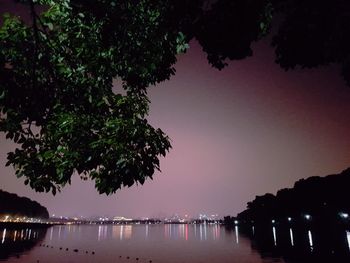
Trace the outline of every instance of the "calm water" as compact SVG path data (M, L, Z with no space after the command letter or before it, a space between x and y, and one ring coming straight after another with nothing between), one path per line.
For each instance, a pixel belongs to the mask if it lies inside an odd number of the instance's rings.
M1 259L11 262L55 262L155 262L167 262L171 263L184 262L204 262L285 262L281 260L262 259L259 253L251 248L251 243L249 239L218 225L97 225L84 225L80 226L55 226L45 230L26 230L20 231L8 230L0 232L1 244L1 251L12 249L17 244L19 248L26 244L26 249L13 250L11 255L3 255Z
M278 232L271 231L272 242L271 247L262 248L241 233L238 227L230 229L217 225L162 225L105 225L55 226L47 229L0 229L0 261L15 262L45 262L49 263L60 262L141 262L183 263L236 262L242 263L297 262L302 261L291 261L283 259L281 254L274 252L273 247L277 248ZM313 246L312 233L306 232L306 239L305 250L312 254ZM291 244L290 237L286 237Z

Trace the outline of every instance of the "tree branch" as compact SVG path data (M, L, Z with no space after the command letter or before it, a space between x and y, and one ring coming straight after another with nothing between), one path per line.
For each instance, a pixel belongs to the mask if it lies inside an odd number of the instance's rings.
M31 0L29 1L30 7L30 11L32 19L32 25L34 36L34 43L33 62L33 66L32 70L33 80L33 89L35 92L36 88L36 68L37 50L37 46L39 41L38 28L36 18L35 6L33 0Z

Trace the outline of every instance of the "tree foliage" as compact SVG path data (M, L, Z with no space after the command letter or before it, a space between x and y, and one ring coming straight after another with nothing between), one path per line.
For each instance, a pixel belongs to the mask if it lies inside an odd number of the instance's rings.
M169 138L159 129L152 127L147 121L149 101L147 95L147 87L169 79L175 72L176 55L185 52L191 39L197 39L207 54L209 63L220 70L227 65L227 60L240 59L252 55L251 43L268 34L274 15L279 14L278 30L272 44L276 47L277 61L285 70L297 66L310 67L332 63L338 63L342 66L344 78L349 82L349 6L345 0L328 1L302 0L168 0L162 1L142 0L20 0L28 9L30 19L26 21L14 15L6 15L0 31L0 130L6 133L6 137L18 144L17 150L8 154L8 165L15 166L17 177L25 177L25 183L38 191L50 191L54 193L71 180L72 173L77 172L83 180L92 179L100 193L110 194L122 187L144 182L147 178L152 178L155 170L159 170L159 156L164 156L170 148ZM116 78L122 85L117 93L113 88L113 82Z
M293 188L287 188L279 190L276 195L268 193L261 196L257 196L254 200L247 203L247 209L239 214L238 218L247 222L255 221L256 222L262 221L271 222L271 219L285 219L288 217L299 218L303 215L308 214L322 218L326 218L330 216L334 217L339 216L339 212L350 212L350 207L348 201L349 195L347 189L350 182L350 168L348 168L337 175L330 175L323 177L310 177L306 179L302 179L296 182Z
M96 187L100 193L112 193L122 186L132 186L135 182L143 184L146 178L152 177L155 169L159 169L158 155L164 155L170 147L168 137L159 129L155 129L147 123L148 103L145 87L168 78L175 71L172 67L176 60L175 55L183 49L183 37L179 34L165 31L158 25L162 19L161 12L162 5L155 6L149 1L139 1L137 5L127 1L122 5L111 5L108 10L122 22L111 21L107 12L101 17L67 1L36 1L40 4L45 4L45 11L38 15L33 2L28 0L32 21L29 25L15 17L7 16L0 32L1 44L1 107L2 113L1 130L7 132L6 136L21 146L8 155L8 164L15 165L17 176L26 178L25 182L38 191L55 191L69 182L74 171L82 175L83 179L91 178L95 180ZM112 90L114 77L121 79L127 95L115 94ZM111 23L117 26L111 27Z
M346 0L309 0L305 1L301 0L274 0L275 12L283 13L283 19L273 40L273 45L276 49L276 62L286 69L292 69L298 66L309 68L324 65L336 64L340 66L342 74L348 86L350 83L350 3Z
M25 197L20 197L15 194L10 193L0 190L0 201L1 199L0 208L0 217L3 217L7 215L10 215L14 217L21 216L36 218L45 218L45 219L49 218L49 214L47 208L46 208L35 201L29 199Z

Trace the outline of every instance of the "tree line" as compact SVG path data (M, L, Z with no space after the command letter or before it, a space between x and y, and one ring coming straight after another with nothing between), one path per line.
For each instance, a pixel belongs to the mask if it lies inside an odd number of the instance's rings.
M276 195L269 193L260 196L256 196L254 200L247 203L247 209L237 215L238 221L255 222L259 222L275 220L293 220L302 218L307 219L348 217L350 210L350 205L349 201L350 194L349 190L350 178L350 167L339 174L322 177L315 176L300 180L295 183L293 188L285 188L278 191Z
M0 215L5 216L5 215L26 217L39 218L49 218L49 214L47 208L41 205L37 202L25 197L19 197L18 195L1 190L0 191Z

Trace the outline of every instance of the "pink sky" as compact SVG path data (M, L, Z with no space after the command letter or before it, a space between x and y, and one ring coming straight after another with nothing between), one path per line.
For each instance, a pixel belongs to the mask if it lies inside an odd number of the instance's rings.
M157 173L152 181L147 181L145 185L122 190L109 197L98 195L91 182L82 182L77 175L71 185L55 196L35 192L23 184L23 180L15 178L13 167L5 167L7 152L13 149L13 144L0 135L0 188L38 201L49 209L50 214L69 216L79 215L88 216L94 215L153 216L169 215L176 213L196 216L200 213L227 215L234 215L245 208L246 203L258 195L268 192L275 193L279 188L290 187L298 179L316 175L321 176L339 172L350 165L350 88L345 86L336 67L313 70L300 70L285 72L274 63L273 52L268 46L267 42L262 42L254 47L255 53L253 57L242 61L232 63L220 72L210 67L196 42L192 42L191 47L187 54L179 56L176 75L169 81L150 89L149 94L152 101L150 116L150 120L153 125L161 128L171 137L173 148L166 158L161 161L162 174Z

